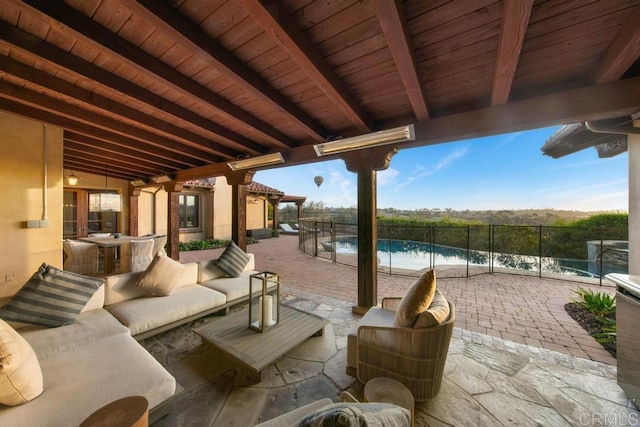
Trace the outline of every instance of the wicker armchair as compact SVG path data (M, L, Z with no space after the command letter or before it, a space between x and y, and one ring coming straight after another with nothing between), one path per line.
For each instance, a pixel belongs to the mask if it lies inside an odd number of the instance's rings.
M416 401L422 401L435 397L440 389L450 341L452 335L455 319L455 305L449 302L450 314L449 319L437 326L425 328L398 328L393 325L385 326L364 325L359 327L357 331L357 378L364 383L376 377L389 377L397 380L406 386L412 393ZM401 298L385 298L382 304L383 309L374 308L371 310L387 310L394 312Z

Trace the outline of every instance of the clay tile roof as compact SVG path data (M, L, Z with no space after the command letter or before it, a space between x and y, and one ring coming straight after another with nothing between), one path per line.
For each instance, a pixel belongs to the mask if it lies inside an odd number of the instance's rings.
M249 193L270 194L275 195L284 196L285 193L279 190L275 189L254 181L246 186L246 191Z

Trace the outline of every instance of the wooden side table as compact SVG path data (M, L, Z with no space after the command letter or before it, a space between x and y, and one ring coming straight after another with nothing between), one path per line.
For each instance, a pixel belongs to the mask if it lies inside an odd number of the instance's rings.
M411 412L411 426L414 426L414 410L415 400L410 390L400 382L394 379L385 377L376 377L366 383L364 389L364 398L365 402L381 402L394 404L407 409Z
M97 410L81 423L79 427L148 427L148 402L146 398L141 396L129 396L110 403Z

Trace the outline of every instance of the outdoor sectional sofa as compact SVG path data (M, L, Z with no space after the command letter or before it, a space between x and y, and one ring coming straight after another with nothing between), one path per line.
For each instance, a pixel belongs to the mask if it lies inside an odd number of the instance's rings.
M184 264L184 271L176 278L175 288L170 296L147 296L136 284L144 272L118 274L106 277L105 281L86 304L72 324L51 328L9 322L34 351L42 372L43 392L32 400L16 406L0 405L0 426L65 426L78 425L96 410L113 401L131 395L145 396L150 404L149 422L153 422L170 411L177 388L175 379L137 341L206 315L224 310L228 307L248 299L250 274L256 273L253 254L249 254L249 260L238 277L230 277L218 267L215 260ZM2 359L2 346L0 341L0 362Z

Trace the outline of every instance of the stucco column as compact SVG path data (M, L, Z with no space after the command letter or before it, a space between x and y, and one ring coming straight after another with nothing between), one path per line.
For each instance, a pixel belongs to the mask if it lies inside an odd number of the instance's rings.
M628 220L629 242L629 274L634 275L640 275L640 135L636 134L628 134L628 172L629 176L628 203L628 211L629 215ZM640 120L634 120L634 127L640 127Z

